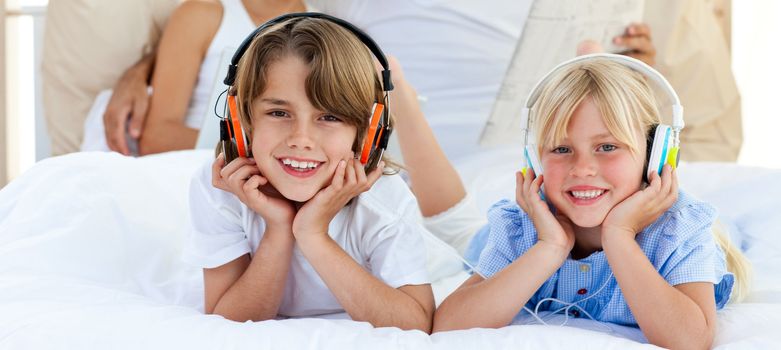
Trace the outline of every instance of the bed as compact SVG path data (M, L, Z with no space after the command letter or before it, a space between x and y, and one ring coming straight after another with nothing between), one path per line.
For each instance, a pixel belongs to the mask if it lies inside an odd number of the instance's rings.
M429 348L446 349L499 348L556 348L617 349L654 348L632 340L616 327L605 328L588 320L571 323L579 327L515 325L497 329L476 329L433 334L389 328L374 328L367 324L338 317L277 320L241 323L202 313L202 272L179 260L188 220L187 189L191 173L212 155L207 151L183 151L138 158L123 157L115 153L79 153L43 160L0 191L0 349L167 348L209 349L220 348L317 348L328 349L374 348ZM740 244L754 265L755 277L752 293L744 303L729 305L719 313L719 328L714 345L719 349L781 347L781 270L781 216L777 215L781 196L781 170L756 168L719 163L687 163L679 168L682 186L718 207L734 241ZM497 150L461 161L456 165L481 208L512 193L514 150ZM467 277L458 258L440 248L431 265L438 302Z

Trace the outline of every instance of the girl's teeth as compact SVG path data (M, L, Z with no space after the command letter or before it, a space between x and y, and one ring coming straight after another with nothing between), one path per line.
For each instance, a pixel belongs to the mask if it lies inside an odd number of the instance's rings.
M580 199L590 199L595 198L599 196L604 193L604 190L590 190L586 191L573 191L571 192L574 197Z

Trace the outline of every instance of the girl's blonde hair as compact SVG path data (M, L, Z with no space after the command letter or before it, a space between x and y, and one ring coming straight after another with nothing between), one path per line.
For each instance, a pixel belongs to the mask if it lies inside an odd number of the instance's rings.
M306 79L306 93L314 108L341 116L346 124L355 126L358 131L351 150L359 154L366 136L373 102L383 102L383 90L369 50L354 34L339 25L323 19L311 18L292 18L267 29L255 37L239 62L236 81L234 86L241 123L251 139L253 127L252 103L266 89L268 68L273 63L289 55L301 58L310 67L310 72ZM395 164L385 159L387 166L396 167Z
M537 141L539 154L545 149L550 149L567 137L567 127L577 107L587 98L591 98L599 110L609 132L620 142L628 146L634 155L646 158L648 154L639 154L643 143L650 147L650 142L647 136L652 128L661 123L660 112L652 89L648 84L644 75L620 63L602 58L596 58L569 65L555 72L548 81L531 111L531 131ZM736 282L731 301L740 301L749 293L750 264L741 252L730 241L725 232L724 227L716 223L712 230L715 240L726 255L727 269L735 275Z

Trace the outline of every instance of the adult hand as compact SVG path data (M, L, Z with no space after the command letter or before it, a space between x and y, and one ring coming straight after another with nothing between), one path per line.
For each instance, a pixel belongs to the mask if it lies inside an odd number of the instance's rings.
M623 54L640 60L651 66L655 65L655 60L656 50L651 37L651 29L646 23L633 23L627 27L623 35L614 38L613 43L624 48Z
M652 172L649 185L644 189L633 194L612 208L602 223L603 241L611 234L617 234L629 236L633 238L641 231L656 220L676 202L678 194L678 178L670 165L664 165L661 178L656 172Z
M295 216L295 208L293 202L285 198L269 184L267 179L261 174L254 159L243 157L236 158L225 167L224 155L220 154L212 165L212 185L217 188L235 194L239 200L261 216L268 226L277 225L290 227Z
M546 202L541 198L539 193L544 180L544 174L534 178L535 175L532 169L528 169L525 175L520 172L516 172L516 201L521 208L531 217L538 234L538 241L551 244L556 247L561 248L565 252L571 251L574 245L575 241L574 231L572 222L565 216L560 214L554 215L551 211Z
M125 130L128 129L130 136L137 140L141 134L144 121L148 111L149 97L147 84L148 72L147 67L139 67L135 66L123 74L114 88L112 95L103 117L106 141L110 149L126 155L130 154Z
M382 174L385 165L382 161L372 172L367 175L364 170L363 165L357 159L341 160L334 174L331 184L322 189L299 209L293 221L293 233L299 242L307 238L319 235L327 235L329 223L344 206L352 199L358 195L370 189Z
M598 42L591 40L585 40L580 42L576 50L576 55L578 56L587 54L598 53L602 53L605 51L602 47Z

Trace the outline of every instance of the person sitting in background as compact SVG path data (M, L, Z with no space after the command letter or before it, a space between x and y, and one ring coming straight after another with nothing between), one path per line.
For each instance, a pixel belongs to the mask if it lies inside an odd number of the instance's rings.
M81 150L114 150L126 155L133 154L141 155L193 148L208 107L209 97L223 50L232 50L239 45L243 37L265 21L285 13L308 11L307 5L303 1L295 0L276 1L272 0L200 0L183 2L173 13L162 35L159 46L153 58L150 54L128 70L119 81L104 112L97 101L85 126L85 139ZM147 91L148 72L154 72L151 76L151 96Z
M325 12L351 21L366 30L388 53L397 57L404 65L407 78L427 100L423 107L426 117L451 161L479 151L478 138L488 117L530 10L531 1L494 0L489 4L471 1L421 1L403 0L388 2L312 0L312 5ZM630 26L616 44L625 47L631 57L637 58L659 70L673 85L686 108L687 125L681 137L688 146L680 156L684 161L736 161L742 142L740 98L730 66L729 51L710 0L668 1L645 1L642 24Z

